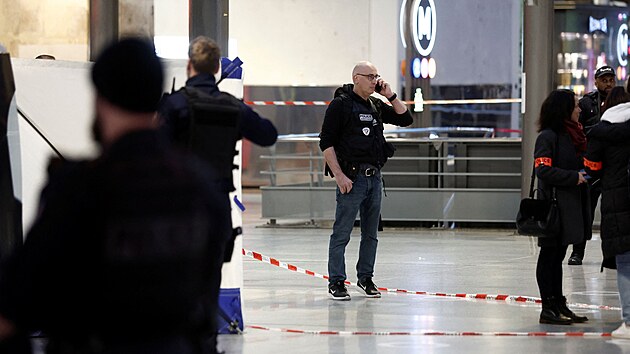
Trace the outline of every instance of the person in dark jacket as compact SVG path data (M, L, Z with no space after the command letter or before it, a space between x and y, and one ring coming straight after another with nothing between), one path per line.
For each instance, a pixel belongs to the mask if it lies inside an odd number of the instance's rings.
M579 121L582 125L586 133L599 122L603 113L602 107L604 104L606 98L616 84L615 76L615 72L613 68L609 66L602 66L596 70L594 76L596 89L584 95L579 101L579 106L581 111L579 117Z
M542 310L539 323L560 324L568 324L587 321L586 316L578 316L567 307L562 284L562 264L569 244L579 243L590 236L591 232L589 189L583 171L583 155L586 149L586 139L578 119L580 111L575 93L568 90L553 90L542 104L538 122L539 134L536 140L534 153L536 174L538 178L538 187L546 198L551 197L555 190L561 218L561 233L555 237L539 238L540 251L536 271L536 277L542 301Z
M337 183L336 196L337 204L333 232L330 237L328 266L329 282L329 296L334 300L351 300L343 281L346 281L345 262L345 248L349 241L356 216L360 210L361 238L358 261L356 266L359 288L367 297L376 298L382 296L372 280L378 240L377 234L381 205L382 183L380 171L387 158L393 154L393 147L388 147L383 135L383 122L408 127L414 120L404 103L399 100L389 84L381 79L375 66L368 62L360 62L354 68L352 74L353 84L348 84L337 89L335 96L326 111L320 137L320 147L323 152L326 163ZM388 99L391 107L379 99L370 96L376 91Z
M188 54L189 58L186 69L188 79L185 84L186 88L190 88L198 90L205 94L216 97L231 98L225 103L237 101L241 111L239 124L240 136L260 146L271 146L276 142L278 133L271 121L260 116L248 106L227 93L220 91L216 84L215 77L220 68L221 51L216 42L205 36L199 36L192 40L189 46ZM187 96L180 90L164 97L160 103L158 113L161 128L171 140L179 146L186 146L190 137L191 114ZM231 230L232 222L229 209L224 217L230 222L229 240L226 246L224 258L225 262L229 262L233 253L235 237L238 236L237 230ZM229 181L224 181L223 197L230 204L229 194L234 188L231 178ZM222 162L208 161L214 164L217 170L223 171L225 167ZM220 278L213 278L217 282L213 286L218 293L220 286ZM235 146L226 146L225 149L231 149L230 154L234 150ZM212 335L211 341L216 341L216 335ZM228 169L232 169L232 163L230 159Z
M579 121L582 125L587 135L591 128L599 122L604 110L604 103L607 96L615 85L615 73L613 68L609 66L602 66L596 70L594 75L596 90L586 94L579 101L579 106L581 110L579 117ZM573 244L573 249L568 261L568 265L582 265L588 238L581 243ZM598 202L601 194L601 185L597 179L592 179L588 181L591 183L590 193L591 201L591 221L593 220Z
M622 306L622 323L619 328L612 332L612 336L630 339L630 203L628 169L630 160L630 94L626 93L623 87L615 87L611 92L605 102L607 108L599 124L592 128L588 135L589 142L587 152L584 158L586 171L594 178L601 178L602 190L601 215L601 235L603 258L602 267L616 268L620 302Z
M220 273L228 223L221 217L230 206L219 192L219 184L209 168L196 158L174 150L169 142L156 130L155 117L163 86L162 66L151 41L128 37L106 48L92 67L92 80L97 92L95 103L94 136L102 149L100 156L90 161L66 162L50 171L49 180L41 195L38 215L24 243L0 271L0 338L10 347L12 338L24 338L29 332L42 331L48 339L47 354L98 353L214 353L216 348L206 346L204 341L212 325L207 322L207 311L214 311L208 299L219 297L209 286Z
M190 43L188 55L189 59L186 69L188 79L185 86L196 88L212 96L223 94L216 85L215 75L220 69L221 52L216 42L206 36L199 36ZM187 99L180 90L165 97L160 104L158 112L163 128L173 140L178 141L185 137L189 128L190 118ZM261 117L246 104L241 101L241 133L243 137L260 146L272 146L276 141L278 133L271 121Z
M186 69L188 78L185 87L198 90L205 94L215 97L221 97L225 99L221 104L231 104L236 103L240 109L239 138L243 137L260 146L271 146L276 142L278 134L274 125L267 119L261 117L248 106L227 93L220 91L216 84L215 77L220 68L221 51L216 42L206 36L199 36L190 42L188 55L189 59ZM160 123L160 127L171 140L181 147L188 147L190 135L191 114L188 99L182 90L163 96L158 109L158 115ZM229 193L235 189L230 177L228 181L224 181L225 187L225 198L229 198ZM226 262L230 261L233 251L233 241L230 241L226 249ZM216 167L219 172L225 170L224 163L219 161L208 161ZM226 145L227 153L231 154L236 147ZM228 169L230 172L234 165L230 158ZM231 232L233 238L237 236L236 232ZM216 159L212 155L211 160ZM228 176L232 176L231 171Z

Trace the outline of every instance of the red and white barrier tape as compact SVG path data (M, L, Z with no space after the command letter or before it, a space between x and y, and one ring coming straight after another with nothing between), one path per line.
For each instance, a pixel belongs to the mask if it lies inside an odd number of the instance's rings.
M328 105L331 101L245 101L246 105L267 106L311 106L313 105L318 106L324 106Z
M303 330L279 328L273 328L255 325L248 325L247 328L268 331L287 333L309 334L316 335L347 336L357 335L368 336L490 336L503 337L508 336L531 337L594 337L610 337L612 334L605 332L476 332L438 331L427 330L408 332L379 332L357 331L329 331Z
M493 104L516 103L523 101L519 98L509 98L507 99L469 99L447 100L426 100L422 101L422 104L427 105L440 105L463 104ZM321 106L328 105L331 101L245 101L246 105L263 106ZM401 101L406 104L415 104L415 101Z
M402 289L379 287L378 289L385 292L432 296L445 297L461 298L485 300L498 301L511 301L525 303L541 303L541 299L536 297L523 296L517 295L489 294L446 293L421 291L414 291ZM278 267L295 272L327 280L328 276L324 275L292 265L264 255L260 253L242 248L242 255ZM596 305L577 303L572 303L568 306L585 309L600 310L609 310L620 311L621 307L617 307L602 305ZM355 286L357 284L346 280L344 283L347 285Z
M299 273L327 280L329 276L324 275L292 265L264 255L257 252L251 251L243 248L242 253L243 255L256 260L282 268ZM353 285L350 281L344 281L348 285Z

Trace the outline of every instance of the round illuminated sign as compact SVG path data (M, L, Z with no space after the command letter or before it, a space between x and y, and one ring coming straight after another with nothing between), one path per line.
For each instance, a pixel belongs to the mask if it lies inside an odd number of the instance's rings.
M436 64L436 62L433 57L428 60L428 77L430 78L434 78L436 74L437 69Z
M430 54L435 43L436 31L436 13L434 0L414 0L411 9L411 32L414 45L419 54L426 57ZM428 6L423 6L423 3L428 3Z
M416 79L420 78L421 74L421 62L419 58L414 58L412 62L412 74Z
M429 63L427 59L428 58L423 58L420 65L420 70L422 78L427 78L429 74Z

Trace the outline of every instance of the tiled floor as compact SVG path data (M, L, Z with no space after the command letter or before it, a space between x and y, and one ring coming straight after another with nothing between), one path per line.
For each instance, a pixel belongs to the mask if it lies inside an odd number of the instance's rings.
M354 287L350 287L351 301L341 302L330 300L327 295L325 280L248 258L244 259L243 309L246 326L262 326L272 331L247 327L244 335L220 335L220 348L227 353L509 353L630 353L630 340L619 340L600 335L614 330L620 324L620 310L600 309L604 306L619 307L615 271L600 272L600 242L596 239L588 243L584 266L564 266L564 289L570 303L597 305L590 308L574 308L575 312L587 315L591 319L587 323L568 326L541 325L537 322L541 306L530 302L486 300L386 292L380 299L365 299ZM514 235L512 230L469 229L465 230L398 229L390 228L379 234L379 248L374 280L379 287L452 294L504 294L512 296L539 297L534 274L538 250L533 239ZM247 192L243 199L248 210L244 213L244 248L319 274L326 274L329 228L262 228L266 221L260 218L260 194ZM356 281L354 266L357 258L359 234L356 228L346 252L347 273L350 281ZM317 334L278 332L282 330L312 331ZM323 334L327 332L366 332L362 334ZM578 332L593 333L584 337L566 336ZM520 335L538 332L544 336ZM498 333L516 334L520 336L505 336ZM479 335L466 335L469 331Z

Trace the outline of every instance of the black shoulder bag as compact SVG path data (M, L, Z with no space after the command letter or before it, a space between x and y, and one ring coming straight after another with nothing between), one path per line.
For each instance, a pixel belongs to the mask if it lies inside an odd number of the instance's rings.
M539 199L535 199L535 191L538 191L538 198L543 191L540 189L534 189L535 177L535 164L532 169L529 197L521 200L518 213L516 219L516 224L519 235L533 236L538 237L557 237L561 231L561 224L560 213L556 196L556 186L552 187L551 198ZM556 139L556 152L558 148L558 144Z

